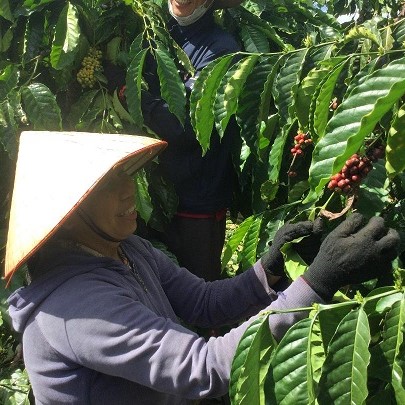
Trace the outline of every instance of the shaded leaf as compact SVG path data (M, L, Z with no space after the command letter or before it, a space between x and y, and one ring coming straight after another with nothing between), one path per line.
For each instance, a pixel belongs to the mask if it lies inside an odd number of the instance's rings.
M74 127L81 122L84 115L89 109L97 95L99 94L100 90L89 90L91 91L84 92L74 105L72 105L69 115L69 121L73 128Z
M25 35L25 51L24 58L28 61L35 57L40 53L43 40L45 32L45 15L42 13L36 13L31 16L27 24Z
M384 210L390 200L389 191L387 187L387 174L384 165L384 160L379 160L373 164L373 169L363 181L358 193L358 200L355 207L364 215L369 218L373 216L380 215Z
M41 83L34 83L22 88L22 98L27 116L34 126L34 130L58 130L62 129L61 112L54 95L47 86Z
M250 25L242 24L241 27L241 36L244 44L244 48L247 52L254 53L266 53L270 52L269 42L266 35L259 29L255 27Z
M403 45L405 42L405 19L401 19L403 20L399 20L397 24L395 26L392 33L394 39L397 44L403 47Z
M10 158L15 159L17 155L18 145L18 141L17 132L18 126L15 120L14 115L14 110L8 101L4 101L6 102L0 103L0 144L2 145L2 149L6 152Z
M143 121L142 111L141 106L141 95L142 73L145 60L148 50L146 49L141 49L131 61L127 71L126 78L126 87L125 94L129 112L134 122L140 127L142 127Z
M0 101L4 100L12 89L17 85L19 77L19 73L17 65L11 64L7 64L0 72Z
M135 182L136 186L135 199L136 208L142 219L147 223L148 223L152 213L153 209L150 196L148 192L148 182L146 178L144 170L137 171Z
M354 301L352 305L341 304L325 305L319 305L319 310L318 316L324 348L325 352L338 326L342 320L357 304Z
M9 0L0 0L0 16L7 20L8 20L11 22L13 22L13 17L10 9L10 5Z
M278 188L279 184L279 175L281 166L283 159L283 155L285 144L287 140L291 130L293 124L284 126L280 132L277 136L271 148L270 153L269 159L270 167L268 178L268 180L271 184L273 188L271 194L268 195L268 200L275 198Z
M390 311L386 314L382 336L382 341L371 349L372 355L369 374L391 383L394 389L395 395L398 403L403 403L405 399L405 379L404 377L405 363L404 357L405 353L404 333L405 327L405 300L403 295L401 299L394 302Z

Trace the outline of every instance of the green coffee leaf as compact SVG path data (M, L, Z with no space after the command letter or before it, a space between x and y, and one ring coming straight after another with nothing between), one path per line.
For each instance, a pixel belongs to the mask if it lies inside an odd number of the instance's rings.
M370 134L377 123L392 107L405 92L405 59L401 58L392 62L383 68L374 72L353 90L349 97L342 102L326 127L325 134L316 145L313 153L309 176L311 191L305 202L313 201L322 193L324 185L328 182L331 176L339 171L347 159L360 148L366 136Z
M274 97L276 105L278 109L281 120L285 123L292 120L291 119L295 110L295 103L296 95L300 81L300 76L302 72L304 63L309 49L303 49L298 51L294 51L286 55L283 66L280 69L277 76L274 89Z
M319 405L329 405L333 403L360 404L364 403L368 395L367 380L367 369L370 359L370 355L368 347L371 339L367 315L361 307L352 311L345 316L339 325L329 345L319 384L319 394L317 398Z
M127 71L126 80L126 87L125 94L129 112L133 120L137 126L142 127L143 121L142 111L141 106L141 95L142 73L145 60L148 49L141 49L135 56L130 63L129 67Z
M230 237L226 243L223 251L221 264L223 270L227 264L242 242L248 231L249 231L250 227L254 222L255 218L254 216L250 216L243 221L237 228L233 234Z
M257 61L259 56L256 54L247 57L236 63L227 73L224 77L218 90L216 99L214 105L216 128L221 138L223 136L226 128L231 116L237 111L238 99L247 79L251 73Z
M307 318L298 322L289 329L278 345L274 353L267 378L270 383L271 389L266 390L266 397L267 403L282 404L308 404L313 403L315 396L315 386L311 361L313 346L312 338L315 337L315 346L319 349L319 340L312 333L312 329L314 325L314 320Z
M18 65L9 64L0 70L0 101L4 100L12 89L16 86L18 82L19 76Z
M55 96L48 87L41 83L33 83L22 88L22 98L26 113L29 120L33 125L35 130L62 130L61 112Z
M232 365L231 372L230 388L229 393L232 404L245 405L250 405L254 404L261 405L265 404L263 387L273 350L276 344L271 334L268 321L269 313L261 316L250 324L239 342Z
M76 8L72 3L68 2L59 16L55 29L55 33L50 56L51 63L53 68L60 70L73 63L78 47L80 34L79 22Z
M402 105L400 109L398 110L388 134L386 150L386 168L387 172L390 176L394 176L400 173L405 170L405 105Z
M254 220L247 231L244 238L243 249L241 253L241 265L242 269L246 269L252 266L257 260L257 249L259 237L260 230L261 228L262 216L260 215L256 217L255 216Z
M261 57L253 68L244 86L239 99L236 114L237 121L241 129L241 134L254 154L258 146L256 143L259 137L259 132L262 124L267 118L269 114L269 108L265 106L270 102L271 96L271 91L276 70L275 65L277 65L278 57L271 58L265 57ZM257 89L262 89L259 98L257 95Z
M324 136L327 123L329 116L329 107L339 77L345 65L349 59L333 58L321 64L321 75L325 74L314 94L311 100L310 113L310 130L312 133L315 140Z
M157 70L161 86L161 94L163 99L167 102L169 110L175 115L182 125L184 125L186 114L186 106L185 89L182 81L179 76L177 68L170 54L162 47L155 50L155 55L157 63Z
M203 150L204 155L209 148L211 135L214 123L214 110L213 108L217 91L222 79L226 72L234 56L233 54L218 59L212 62L203 68L196 80L190 96L190 112L191 122L196 134L196 136Z

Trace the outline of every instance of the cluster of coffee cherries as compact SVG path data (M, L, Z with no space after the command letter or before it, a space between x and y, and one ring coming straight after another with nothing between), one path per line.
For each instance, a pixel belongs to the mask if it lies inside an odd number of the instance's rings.
M304 155L304 150L307 146L312 145L313 142L309 134L310 133L304 133L299 131L294 137L294 144L290 151L293 157L293 164L296 158ZM297 172L293 170L290 169L287 173L289 177L293 177L297 176Z
M303 155L304 151L305 148L309 145L313 143L313 142L309 134L307 133L298 132L298 134L294 136L294 145L292 149L291 150L291 154L294 156L298 156Z
M366 156L360 156L357 154L353 154L345 163L343 167L340 172L332 176L328 184L328 188L333 191L339 193L348 194L354 190L360 183L363 178L372 170L372 163L370 159Z
M102 56L102 52L96 48L92 47L87 55L83 60L81 69L77 72L77 79L80 84L83 88L93 88L97 80L95 73L102 71L102 66L101 62Z

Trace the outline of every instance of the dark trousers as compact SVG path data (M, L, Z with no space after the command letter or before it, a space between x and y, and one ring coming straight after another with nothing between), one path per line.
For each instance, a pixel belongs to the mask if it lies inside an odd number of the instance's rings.
M179 264L198 276L208 281L218 280L221 276L221 256L225 238L226 218L224 217L220 219L214 218L194 218L179 216L176 215L172 220L164 236L164 241L170 250L177 258Z

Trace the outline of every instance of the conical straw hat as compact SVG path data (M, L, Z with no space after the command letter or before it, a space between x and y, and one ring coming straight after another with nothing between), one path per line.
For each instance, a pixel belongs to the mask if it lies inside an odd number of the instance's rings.
M144 136L132 135L74 132L26 131L21 134L20 138L13 193L11 204L5 263L5 278L10 279L13 273L56 231L69 215L111 168L122 165L129 174L133 174L166 147L166 142Z

